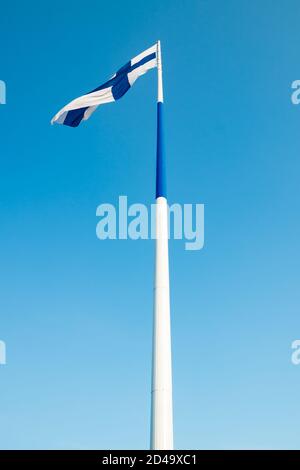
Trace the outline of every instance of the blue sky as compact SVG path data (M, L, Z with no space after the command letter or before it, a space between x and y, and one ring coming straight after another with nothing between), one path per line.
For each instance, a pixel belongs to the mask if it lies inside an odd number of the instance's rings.
M153 241L101 241L96 238L96 207L103 202L116 202L119 195L127 194L130 202L152 203L154 195L155 163L156 71L149 71L120 102L101 107L88 122L75 129L50 125L50 118L70 100L106 81L125 62L161 38L164 66L166 144L168 164L168 195L170 203L205 203L205 248L196 252L185 251L183 241L170 242L175 447L180 449L281 448L300 448L298 425L300 417L299 404L300 366L291 365L291 341L300 338L299 247L300 108L291 104L291 82L300 78L299 43L299 4L296 0L206 1L161 0L112 2L71 0L44 2L4 2L0 11L1 79L7 83L7 104L0 107L0 170L1 252L0 338L7 344L7 366L0 366L0 448L117 449L148 448L149 442L153 260Z

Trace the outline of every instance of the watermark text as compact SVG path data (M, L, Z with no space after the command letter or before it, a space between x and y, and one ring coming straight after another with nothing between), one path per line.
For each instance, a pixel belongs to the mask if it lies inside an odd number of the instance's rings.
M0 80L0 105L6 104L6 83L2 80Z
M118 205L108 203L100 204L96 210L96 216L100 218L96 228L96 234L99 240L112 239L110 240L121 239L144 240L156 238L156 211L165 210L158 204L151 204L150 207L140 203L136 203L129 205L127 196L119 196ZM168 237L177 240L185 240L185 250L199 250L203 248L204 244L204 204L184 204L182 205L177 203L167 207L168 233Z

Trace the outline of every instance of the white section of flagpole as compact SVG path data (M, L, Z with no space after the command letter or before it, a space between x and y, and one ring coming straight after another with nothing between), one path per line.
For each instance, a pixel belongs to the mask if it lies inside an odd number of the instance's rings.
M171 342L170 316L169 273L168 242L168 209L166 196L161 196L158 192L156 202L156 244L155 265L154 298L153 339L152 376L151 422L151 442L150 447L154 450L173 450L173 420L172 385ZM158 59L158 102L162 104L163 100L162 67L160 45L159 40L157 45Z
M158 81L158 90L157 101L163 103L163 89L162 70L162 64L161 49L161 45L159 40L157 43L157 61Z

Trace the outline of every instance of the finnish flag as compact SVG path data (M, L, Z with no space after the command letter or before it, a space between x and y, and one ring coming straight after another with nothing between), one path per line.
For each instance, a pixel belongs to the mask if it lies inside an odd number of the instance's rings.
M87 120L99 105L115 101L121 98L131 87L139 76L144 75L148 70L157 67L157 44L154 45L129 61L114 75L107 82L88 93L72 101L59 111L51 120L51 124L55 123L62 124L73 127L77 127L83 120Z

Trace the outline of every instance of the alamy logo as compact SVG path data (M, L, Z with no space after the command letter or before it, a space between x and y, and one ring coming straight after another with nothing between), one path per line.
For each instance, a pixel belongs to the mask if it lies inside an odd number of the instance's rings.
M296 105L300 104L300 80L294 80L291 85L291 88L294 90L291 95L291 100L294 105Z
M291 348L294 350L291 356L291 362L295 365L299 365L300 363L300 340L294 340L291 345Z
M96 227L96 235L100 240L111 239L130 239L134 240L143 239L156 239L155 216L157 205L152 203L150 208L141 203L135 203L128 206L127 196L119 196L119 200L118 207L112 204L106 203L97 206L96 215L101 218ZM185 250L199 250L203 248L204 244L204 204L174 204L167 207L169 233L168 237L178 240L185 240Z
M6 83L4 81L0 80L0 104L6 104Z
M0 340L0 365L5 365L6 363L6 345L4 341Z

